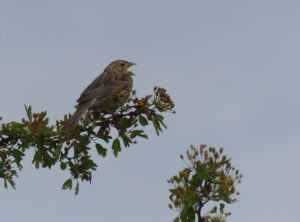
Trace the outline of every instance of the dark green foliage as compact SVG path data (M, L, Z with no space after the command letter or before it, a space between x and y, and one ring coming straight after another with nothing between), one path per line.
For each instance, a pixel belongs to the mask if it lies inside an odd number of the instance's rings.
M115 156L116 157L117 157L119 152L121 151L121 147L120 142L118 138L117 138L113 141L112 148L113 152Z
M107 153L107 149L102 146L101 144L97 143L95 144L96 146L97 151L100 156L106 157Z
M224 211L225 203L233 203L239 194L236 190L236 185L240 183L242 176L236 168L232 166L230 158L223 154L223 147L218 150L212 147L207 148L206 145L201 145L199 149L193 146L186 153L187 157L186 158L182 155L179 157L184 161L187 166L176 175L169 179L168 182L172 187L170 190L170 201L169 208L179 210L179 216L173 220L179 222L190 222L195 221L197 214L198 222L220 222L224 221L226 217L231 214ZM220 202L219 207L215 207L202 216L201 211L204 205L211 201Z
M144 132L143 127L147 126L151 121L157 134L163 130L161 126L165 126L163 118L159 113L169 112L173 112L174 104L164 89L155 87L153 96L146 96L142 98L138 98L134 91L132 98L121 108L115 112L110 114L103 114L93 110L89 111L81 123L72 132L61 130L65 122L69 119L70 115L65 116L64 120L56 121L56 125L49 125L49 120L46 112L32 113L32 106L25 106L27 117L20 122L11 122L0 125L0 177L4 179L4 185L7 189L8 185L15 187L14 177L17 177L17 170L22 170L22 162L27 150L31 149L35 150L32 162L37 169L41 167L50 169L54 165L59 164L61 170L68 170L70 173L70 178L65 181L62 187L64 189L72 189L76 181L75 193L79 193L79 180L84 181L92 181L92 172L97 170L97 165L91 157L91 149L95 148L98 154L102 157L106 157L109 145L110 143L114 155L118 156L122 149L122 146L128 147L136 142L137 137L148 138Z
M195 216L195 211L192 205L186 204L183 208L180 214L180 221L187 222L195 222L196 217Z

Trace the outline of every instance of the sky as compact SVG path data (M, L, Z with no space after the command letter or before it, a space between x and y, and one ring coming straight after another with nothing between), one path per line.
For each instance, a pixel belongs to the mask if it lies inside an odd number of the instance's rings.
M125 59L139 64L132 69L137 75L134 80L134 87L139 95L151 94L154 86L161 86L167 89L176 104L176 114L165 114L168 129L158 138L152 128L146 129L150 140L140 139L136 145L123 150L118 158L114 158L111 152L106 159L96 158L99 170L93 174L93 184L83 183L78 197L71 192L61 190L62 183L68 178L68 174L60 171L58 167L51 170L45 169L36 170L32 164L32 153L28 153L18 179L16 190L0 188L1 221L59 222L100 221L161 222L172 221L177 213L168 209L168 185L166 181L185 166L178 157L192 145L206 144L216 147L223 147L235 166L240 169L244 177L238 189L241 193L239 201L227 207L233 213L228 221L237 222L270 221L274 222L299 221L300 178L299 174L300 136L299 64L300 46L300 2L295 0L254 0L250 1L232 0L147 1L143 0L87 0L34 1L0 0L0 93L1 99L0 114L5 122L19 120L25 116L24 104L32 105L35 112L47 110L52 122L73 111L76 100L84 88L101 73L107 64L116 59Z

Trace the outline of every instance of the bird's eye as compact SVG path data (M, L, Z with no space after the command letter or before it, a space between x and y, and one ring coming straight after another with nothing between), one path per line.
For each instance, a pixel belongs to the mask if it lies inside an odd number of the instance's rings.
M123 67L125 66L125 63L121 63L120 66Z

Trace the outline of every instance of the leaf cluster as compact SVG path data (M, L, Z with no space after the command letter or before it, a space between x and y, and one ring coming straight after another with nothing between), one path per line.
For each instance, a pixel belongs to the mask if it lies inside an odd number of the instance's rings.
M171 202L169 207L180 211L179 216L174 221L190 222L195 221L197 215L199 221L213 221L212 218L222 218L230 215L231 214L224 211L225 203L231 203L235 202L239 193L236 189L236 185L240 183L242 176L239 171L232 164L230 158L223 153L223 148L217 149L213 147L208 147L205 145L201 145L199 149L192 145L186 153L186 158L182 155L179 157L186 163L186 168L180 171L178 175L172 177L167 181L171 186L169 198ZM203 217L201 215L201 210L205 204L210 201L221 202L219 206L212 209Z
M79 125L72 131L68 131L62 130L63 125L70 118L70 114L65 116L63 120L59 120L53 125L49 124L49 119L46 111L38 113L33 113L31 106L25 106L27 118L23 118L21 122L14 121L9 123L1 124L0 133L0 178L4 178L4 185L7 189L9 185L15 188L14 178L18 176L18 171L22 170L22 161L26 153L29 149L34 150L34 154L32 162L37 169L41 167L50 169L55 165L59 164L61 170L70 172L70 178L63 183L62 189L72 189L75 181L76 182L75 191L76 195L79 190L79 181L92 181L92 172L96 171L97 165L91 157L91 150L96 149L97 153L102 157L106 157L109 146L116 158L121 151L122 147L128 147L133 144L137 143L137 138L148 138L143 129L151 123L158 136L166 127L162 113L169 112L174 112L174 104L164 88L155 87L153 95L149 95L141 98L137 97L135 92L126 104L121 108L112 113L101 113L96 110L89 110Z

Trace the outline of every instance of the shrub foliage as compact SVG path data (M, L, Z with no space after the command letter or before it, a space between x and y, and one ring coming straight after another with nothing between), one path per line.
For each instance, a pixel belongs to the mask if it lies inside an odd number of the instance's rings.
M201 145L199 149L192 145L186 153L186 158L182 154L180 157L186 165L186 168L180 171L178 175L172 177L167 181L171 186L169 199L170 198L171 203L169 205L170 209L175 209L179 211L179 216L174 219L174 222L195 222L197 217L199 222L222 222L230 213L224 211L226 203L234 203L239 193L236 189L236 185L240 183L242 176L239 171L232 164L230 158L223 153L223 148L218 149L218 150L213 147L208 147L205 145ZM205 214L202 215L202 208L209 202L214 202L219 202L219 207L215 206Z
M32 162L37 169L42 168L50 168L58 164L63 171L68 170L71 176L63 183L62 189L69 189L75 188L75 194L78 194L79 188L79 181L91 181L93 172L97 170L97 165L91 156L91 149L95 149L101 157L105 157L110 147L115 157L117 157L121 151L122 147L128 147L137 142L137 137L148 138L143 129L145 126L152 125L158 136L166 127L164 117L160 114L167 112L174 112L174 104L164 88L155 87L153 95L138 98L135 92L128 102L124 106L113 113L107 114L100 113L95 110L90 110L76 128L70 132L62 130L64 123L70 118L70 114L65 116L63 120L59 120L53 125L49 124L49 119L46 111L33 114L31 106L25 106L27 117L18 122L14 121L7 123L1 124L0 133L0 178L3 178L5 189L9 186L15 188L15 178L22 169L22 161L26 154L26 151L33 149L34 153Z

